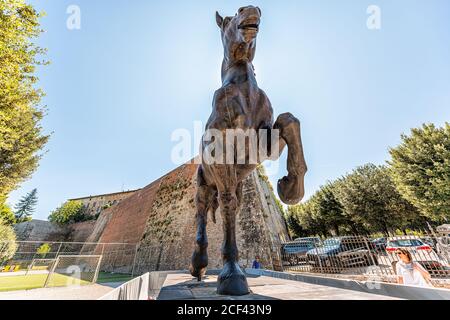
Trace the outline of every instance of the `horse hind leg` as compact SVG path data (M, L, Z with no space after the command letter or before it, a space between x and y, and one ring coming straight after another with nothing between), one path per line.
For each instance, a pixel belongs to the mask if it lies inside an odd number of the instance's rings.
M300 121L291 114L289 113L284 113L279 116L273 127L275 129L280 130L280 149L282 150L287 143L288 153L287 167L288 175L279 180L277 187L279 197L285 204L292 205L296 204L301 201L304 196L304 177L307 171L307 166L304 158L302 142L301 138Z
M207 228L208 211L216 196L217 192L215 188L211 186L208 186L204 180L202 171L200 166L198 173L198 182L196 198L196 207L197 211L196 216L196 222L197 230L195 248L192 256L190 268L189 268L191 275L201 281L201 278L205 275L208 264L208 255L207 251L208 245L207 233L206 226Z
M240 191L235 192L226 190L225 192L219 192L219 202L223 225L224 237L222 248L222 256L224 265L218 279L217 293L223 295L232 295L239 296L249 294L249 289L246 277L239 266L239 255L236 240L236 218L241 196ZM239 184L238 188L242 188L242 184Z

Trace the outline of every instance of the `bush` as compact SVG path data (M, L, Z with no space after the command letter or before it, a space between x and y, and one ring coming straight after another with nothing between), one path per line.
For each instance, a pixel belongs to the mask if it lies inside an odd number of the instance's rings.
M90 220L93 218L87 214L84 205L79 201L68 201L62 205L54 211L53 211L49 217L49 221L56 224L63 225Z
M43 260L50 251L51 251L51 247L50 244L46 243L44 244L43 244L37 249L36 253L40 255Z
M2 220L4 224L11 225L16 223L15 215L9 206L5 204L1 204L0 202L0 220Z

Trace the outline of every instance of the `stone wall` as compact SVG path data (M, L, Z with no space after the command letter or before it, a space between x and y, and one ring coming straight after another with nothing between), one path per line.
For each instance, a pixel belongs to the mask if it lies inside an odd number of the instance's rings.
M68 232L67 228L61 227L57 225L51 223L47 221L37 220L31 220L33 221L25 222L21 223L14 226L15 231L16 235L18 241L62 241L68 236Z
M21 223L14 226L17 238L17 241L60 242L86 242L93 232L96 222L97 221L89 221L72 224L65 226L59 226L48 221L36 220L32 220L32 221Z

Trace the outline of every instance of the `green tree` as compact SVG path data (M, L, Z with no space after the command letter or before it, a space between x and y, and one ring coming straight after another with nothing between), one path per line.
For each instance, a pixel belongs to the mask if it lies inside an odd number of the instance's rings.
M311 199L303 203L298 205L290 206L288 212L293 216L303 232L300 236L313 236L318 235L325 236L329 235L328 227L325 223L325 221L322 216L318 215L314 208L313 203Z
M342 206L344 215L352 222L355 228L354 232L377 232L381 231L387 233L398 228L403 228L407 223L420 215L415 207L413 206L398 193L390 177L389 170L384 166L378 166L371 164L366 165L356 168L353 172L340 179L336 185L335 192L336 198Z
M50 244L46 243L44 243L37 249L36 253L40 255L42 259L45 259L46 255L51 251L51 247Z
M2 220L2 223L6 225L11 225L17 222L16 221L16 220L13 212L9 206L4 203L2 205L0 202L0 220Z
M302 231L302 236L306 236L321 235L325 236L334 235L340 235L340 233L348 231L351 228L347 227L353 223L344 215L342 205L339 203L334 194L334 190L336 187L336 182L328 182L325 186L321 186L320 188L309 200L302 204L289 207L289 218L293 221L289 223L294 226L298 224L297 229Z
M288 209L284 214L284 218L286 222L290 236L293 239L307 235L306 231L299 223L295 214L294 210L292 210L290 206Z
M402 196L413 204L425 215L429 218L435 221L445 220L450 218L450 124L446 123L444 127L438 128L431 124L425 124L420 128L412 129L410 136L402 135L402 141L400 145L389 150L392 158L389 163L391 166L391 175L397 189Z
M40 102L43 95L42 91L36 88L38 79L35 75L36 67L48 63L39 59L45 55L46 51L33 43L42 31L39 24L39 19L42 15L23 0L0 1L0 136L0 198L5 199L7 195L32 174L37 167L40 156L39 152L48 140L48 136L44 135L40 123L44 113L44 108L40 107Z
M14 230L11 226L6 223L0 218L0 249L1 247L0 254L0 264L12 258L17 250L16 237Z
M344 214L342 206L336 198L335 194L336 182L330 182L323 186L313 195L309 201L310 205L310 211L317 223L323 224L319 229L323 230L327 230L327 233L332 231L333 235L339 235L340 231L344 231L349 223Z
M85 208L81 201L68 201L51 213L49 217L49 221L55 223L62 225L90 220L91 218L86 212Z
M31 220L31 217L34 211L35 211L35 207L38 201L37 194L37 189L33 189L33 190L20 199L18 203L16 204L15 209L15 216L17 223L23 222Z

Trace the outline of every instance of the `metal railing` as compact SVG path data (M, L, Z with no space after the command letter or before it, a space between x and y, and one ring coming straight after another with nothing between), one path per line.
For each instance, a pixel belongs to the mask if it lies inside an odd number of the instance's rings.
M149 280L150 275L151 274L147 273L143 275L123 284L100 298L97 300L149 300Z
M403 248L409 253L413 261L418 262L430 275L434 285L448 287L450 283L449 248L447 238L423 233L420 235L389 235L381 237L354 235L326 238L301 238L282 244L280 250L283 271L319 274L330 276L360 279L375 278L380 281L397 282L396 274L399 261L398 250Z

